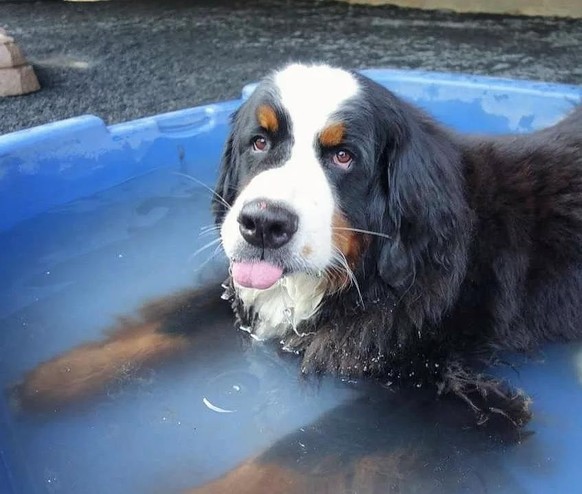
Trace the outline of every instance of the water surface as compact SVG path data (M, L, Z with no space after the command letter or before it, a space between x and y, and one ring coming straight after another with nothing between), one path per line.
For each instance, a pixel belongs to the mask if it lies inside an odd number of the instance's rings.
M16 413L3 398L0 431L2 455L18 493L128 494L154 492L172 493L210 481L252 457L280 464L302 475L322 475L322 464L334 471L349 470L363 458L382 456L385 485L379 492L485 492L565 492L580 479L577 448L582 441L582 395L576 372L577 345L548 347L545 364L527 363L517 376L508 370L508 376L534 396L536 417L530 427L536 434L516 443L490 433L467 430L455 407L393 393L376 385L327 379L314 383L300 379L295 359L280 356L274 347L251 342L225 319L224 338L169 365L145 370L139 378L110 387L104 396L69 410L36 415ZM119 315L134 313L142 303L187 287L220 281L225 262L214 246L192 255L213 238L212 232L199 236L211 223L208 191L189 179L166 171L159 171L41 215L0 234L0 384L4 390L35 365L78 344L99 338Z

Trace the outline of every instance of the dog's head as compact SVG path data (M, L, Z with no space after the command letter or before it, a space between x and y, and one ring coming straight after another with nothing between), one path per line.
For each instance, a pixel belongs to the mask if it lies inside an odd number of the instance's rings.
M393 287L403 286L432 260L445 268L452 261L458 241L450 238L460 229L458 210L465 207L458 154L450 138L419 111L397 98L389 91L359 74L323 65L291 65L264 79L235 115L224 155L216 192L222 199L215 199L214 209L226 255L230 258L234 283L248 288L267 289L287 274L298 272L327 277L334 290L347 286L352 272L373 274Z

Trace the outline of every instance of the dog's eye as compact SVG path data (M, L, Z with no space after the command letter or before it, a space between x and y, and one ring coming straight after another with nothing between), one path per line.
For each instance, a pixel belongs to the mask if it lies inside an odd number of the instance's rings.
M351 165L353 161L353 157L347 150L341 149L334 153L333 160L334 164L343 169L348 169Z
M264 151L267 147L267 140L263 137L261 136L257 136L252 139L252 146L255 151Z

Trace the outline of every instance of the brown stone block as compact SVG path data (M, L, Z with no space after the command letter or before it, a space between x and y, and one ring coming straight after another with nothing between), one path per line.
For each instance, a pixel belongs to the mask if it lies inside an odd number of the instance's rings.
M15 67L21 65L25 65L26 61L22 52L19 48L15 43L10 42L2 43L0 40L0 69L2 68Z
M0 44L4 43L13 42L14 42L14 39L8 35L5 29L1 28L0 29Z
M25 94L39 90L40 86L33 69L30 65L24 65L24 66L5 68L0 68L0 96L12 96Z

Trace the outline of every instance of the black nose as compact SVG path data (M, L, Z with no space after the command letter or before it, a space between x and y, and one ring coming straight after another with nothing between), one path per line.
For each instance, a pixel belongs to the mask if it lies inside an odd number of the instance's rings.
M245 240L252 245L259 247L275 249L280 247L289 242L297 230L298 226L298 217L294 212L283 206L264 199L258 199L250 202L244 205L239 215L238 219L240 232Z

